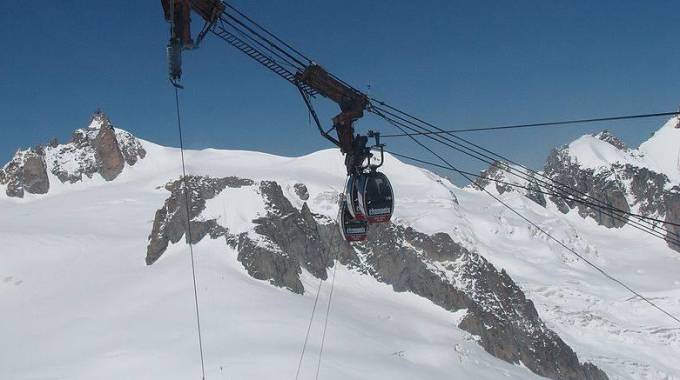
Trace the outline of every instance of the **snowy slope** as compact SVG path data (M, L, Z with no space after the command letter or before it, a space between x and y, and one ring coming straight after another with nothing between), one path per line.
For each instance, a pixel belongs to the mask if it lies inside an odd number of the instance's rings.
M680 379L680 367L676 360L680 347L680 326L604 277L518 218L502 206L491 203L476 196L458 194L460 202L474 231L476 243L481 254L498 266L506 269L535 303L543 319L575 349L584 360L590 360L604 370L612 378ZM680 256L668 248L664 243L630 227L625 227L620 230L610 230L598 225L593 220L583 220L575 211L563 217L556 209L544 209L533 202L516 194L505 197L510 204L588 259L652 299L661 306L676 314L680 311L680 278L677 274L680 267Z
M186 245L177 242L153 267L144 265L144 255L154 213L168 195L162 185L177 178L181 169L178 150L142 141L147 157L126 169L111 183L95 176L73 184L63 184L50 172L51 191L45 195L27 194L23 199L9 198L0 190L0 337L0 379L58 378L77 379L185 379L199 374L189 259ZM680 327L574 258L483 193L457 187L430 172L388 157L383 169L392 180L398 202L394 222L428 233L443 232L508 272L534 302L541 316L582 358L593 362L614 379L680 379ZM399 293L369 277L340 266L337 276L320 378L364 379L535 378L529 370L501 361L486 353L471 336L456 327L464 312L450 313L411 293ZM302 277L307 292L302 296L251 278L236 259L236 252L219 241L205 239L195 246L208 378L293 378L318 283L310 274ZM503 198L566 243L675 314L680 314L680 254L634 229L610 230L572 214L563 215L551 206L546 209L516 193L504 193ZM332 149L293 159L253 152L208 150L186 152L189 174L276 180L297 208L302 205L292 186L303 182L309 190L311 212L334 217L337 211L336 198L345 178L340 154ZM208 203L206 215L222 218L234 231L248 231L250 220L262 212L261 199L244 190L231 189ZM311 378L315 371L324 312L317 312L301 378ZM640 152L624 159L661 159L643 145ZM321 289L319 310L325 310L329 289L327 282ZM606 162L613 157L595 157Z
M456 193L475 233L480 253L500 267L507 268L514 279L520 282L528 296L534 300L544 320L587 360L591 360L613 378L680 379L680 369L676 360L680 346L680 326L662 314L605 278L533 229L502 206ZM680 302L680 254L671 250L665 243L627 225L622 228L606 228L591 218L586 218L574 208L563 215L554 203L548 202L546 208L522 195L523 190L503 193L501 197L581 254L627 284L640 291L662 307L677 315ZM680 131L677 118L672 118L637 149L630 149L614 136L605 132L581 137L559 151L582 169L613 176L611 168L621 165L647 169L666 175L670 181L668 187L680 183L677 156L680 149ZM642 212L628 179L622 183L633 212ZM564 163L566 176L584 173L568 173L571 163ZM501 193L496 185L485 188L497 194ZM536 244L536 239L546 240L545 244ZM590 194L600 199L602 195Z
M672 118L648 140L639 146L639 152L644 155L646 161L651 169L661 173L665 174L676 183L680 183L680 129L678 128L680 121L676 118Z
M144 265L144 253L153 214L166 195L159 186L178 175L178 150L143 142L149 158L125 170L116 181L107 183L95 178L55 188L53 192L43 196L27 195L25 199L1 198L0 239L4 244L0 260L0 378L17 379L56 378L81 379L185 379L199 374L189 262L186 245L176 244L155 266ZM395 379L469 377L492 379L500 377L533 378L531 372L487 355L471 336L455 327L462 315L446 311L415 295L395 292L367 276L339 268L320 378ZM306 275L305 287L312 290L303 297L250 278L237 261L235 252L222 244L208 240L195 246L208 378L293 378L318 284L317 280ZM206 150L187 153L190 173L233 174L289 181L307 179L315 210L334 215L329 194L336 194L343 181L337 152L325 151L301 158L283 158L259 153ZM301 379L314 376L324 312L319 312L315 321ZM423 183L429 176L417 168L403 166L402 182L411 176ZM233 194L225 202L250 206L248 195ZM321 288L320 309L327 303L329 287L327 283ZM431 199L449 192L441 187L432 190ZM256 212L256 208L244 207L245 212ZM334 164L339 170L327 170Z

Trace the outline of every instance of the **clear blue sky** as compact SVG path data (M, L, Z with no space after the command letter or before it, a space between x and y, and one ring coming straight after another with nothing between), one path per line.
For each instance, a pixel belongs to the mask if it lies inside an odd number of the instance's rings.
M581 117L676 110L680 101L680 8L677 1L411 1L322 0L256 1L237 0L233 4L345 80L362 89L371 84L371 93L449 129ZM85 126L92 111L101 106L117 126L160 144L177 146L173 93L167 81L164 50L168 28L162 17L160 1L5 1L0 8L0 131L0 162L7 162L17 148L48 142L51 136L65 142L75 128ZM208 36L200 50L185 54L185 90L182 95L187 146L256 150L284 155L300 155L329 146L308 124L307 113L294 87L219 40ZM540 167L551 147L569 142L582 134L609 128L633 146L647 137L664 120L652 120L547 130L531 130L470 134L465 137L534 167ZM466 170L479 170L482 166L451 153L449 157ZM408 142L388 141L395 151L422 154ZM393 128L369 117L359 124L362 130ZM328 122L336 108L322 105L322 119Z

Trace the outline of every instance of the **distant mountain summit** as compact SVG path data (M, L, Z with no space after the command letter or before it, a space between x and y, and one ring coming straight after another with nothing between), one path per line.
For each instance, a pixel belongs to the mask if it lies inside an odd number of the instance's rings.
M481 179L476 184L501 194L510 191L519 192L545 207L550 203L563 213L575 210L581 217L593 219L599 224L609 228L621 228L629 222L629 216L613 212L549 194L554 192L546 181L550 180L578 191L563 191L572 198L583 198L585 194L591 198L584 198L588 202L597 202L629 213L633 213L673 223L680 224L680 131L677 127L678 119L674 117L667 122L637 149L631 149L619 138L608 131L582 136L569 144L551 151L541 172L547 179L518 167L513 168L530 179L520 178L500 169L508 163L497 162L484 172L482 176L498 180L498 182ZM680 229L676 226L657 223L658 228L673 233L680 233ZM524 189L501 184L502 182L519 183ZM667 239L670 247L680 252L680 246Z
M15 155L0 171L0 185L6 185L6 194L11 197L23 198L25 194L46 194L50 188L50 184L56 181L63 183L74 183L82 181L83 177L92 178L95 174L107 181L112 181L121 173L126 165L133 165L146 156L146 152L140 142L129 132L115 128L104 112L98 110L92 116L88 127L75 130L70 141L65 144L58 144L55 139L47 146L40 145L36 147L17 151Z
M608 143L616 148L620 150L627 151L628 149L627 145L619 138L611 133L609 130L604 130L592 136L600 140Z

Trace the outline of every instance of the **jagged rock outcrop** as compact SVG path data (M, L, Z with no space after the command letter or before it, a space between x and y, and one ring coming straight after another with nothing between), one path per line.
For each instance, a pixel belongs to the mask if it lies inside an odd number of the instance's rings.
M199 236L219 239L237 250L237 258L251 276L297 293L306 291L299 278L303 269L318 278L326 279L334 260L392 286L398 292L413 292L450 311L468 309L459 327L479 337L479 344L492 355L512 363L522 363L537 374L557 379L607 379L606 375L591 363L580 364L576 355L562 340L541 321L532 303L504 271L498 271L486 259L454 242L448 234L426 235L411 228L397 225L377 226L371 230L369 240L364 244L351 245L344 241L334 220L312 213L306 203L298 209L287 199L278 183L271 181L256 182L234 177L214 178L186 177L191 190L190 224L187 223L182 182L178 180L167 185L170 195L156 215L147 250L146 262L151 265L164 253L169 243L178 241L184 236L186 240L189 225L194 243L199 240L194 230L206 231ZM201 217L207 201L228 187L248 186L263 198L266 214L252 220L252 231L233 234L216 219Z
M99 174L107 181L114 180L122 171L126 163L131 166L146 156L146 152L140 142L129 132L114 128L107 116L101 112L95 112L88 128L75 130L70 142L47 150L46 156L51 164L51 172L62 182L74 183L80 181L85 177L90 178L95 174Z
M532 173L528 172L522 168L512 166L506 162L495 161L490 167L483 171L473 184L475 188L483 189L492 184L498 194L502 194L512 191L516 191L544 207L547 203L544 193L541 188L538 181ZM509 171L518 172L518 176L505 174Z
M114 129L108 122L107 124L100 127L96 137L94 146L95 150L96 163L99 173L105 180L110 181L114 179L122 172L124 165L124 159L117 141Z
M666 225L665 227L669 234L666 239L668 245L676 251L680 252L680 244L676 243L676 239L669 238L672 236L680 236L680 224L677 222L680 221L680 188L675 185L672 189L664 193L663 198L663 202L665 209L665 221L671 221L675 224Z
M600 140L608 143L618 149L626 151L629 150L628 146L618 137L612 134L609 130L604 130L594 135L594 137Z
M75 130L70 143L60 144L54 138L46 147L42 146L27 150L20 150L15 156L0 172L0 185L6 185L6 194L11 197L23 197L25 192L33 194L43 194L49 191L49 173L53 174L63 183L74 183L98 174L108 181L114 180L123 170L126 164L131 166L146 156L146 152L140 142L131 134L123 130L115 129L104 113L98 111L93 115L92 120L88 128Z
M126 131L120 130L116 130L116 137L119 143L119 147L127 165L133 166L141 159L146 158L146 152L145 150L137 138L136 138L130 133Z
M171 194L162 207L156 212L147 250L146 261L147 265L154 263L165 251L169 243L176 243L185 235L188 242L188 231L185 186L183 180L177 180L164 186ZM214 219L205 221L201 220L194 221L205 207L206 200L210 199L226 188L239 188L245 186L252 186L255 181L233 177L215 179L206 177L186 176L188 186L191 190L189 215L190 213L192 243L199 242L207 233L213 238L228 235L227 229L218 225Z
M47 176L46 165L44 159L39 154L28 154L23 166L23 186L26 191L33 194L44 194L48 192L49 188L49 180Z
M46 194L49 190L49 182L46 165L44 157L34 150L29 149L18 151L10 162L0 169L0 185L6 185L6 194L11 197L23 197L25 192L33 194Z
M307 188L305 184L297 183L294 185L294 189L296 194L301 200L306 201L309 199L309 193Z
M609 228L619 228L627 224L628 216L621 213L614 213L606 207L611 207L630 213L631 208L626 197L628 191L621 178L623 174L620 167L614 167L610 170L598 170L583 168L569 156L567 151L552 149L544 167L544 174L557 183L556 187L562 195L566 194L568 199L564 199L564 197L550 196L550 200L564 213L575 208L582 217L591 217L599 224ZM578 202L574 199L601 205L605 205L605 207L590 207L588 203ZM568 188L574 189L577 191L564 190ZM588 196L584 199L584 194Z

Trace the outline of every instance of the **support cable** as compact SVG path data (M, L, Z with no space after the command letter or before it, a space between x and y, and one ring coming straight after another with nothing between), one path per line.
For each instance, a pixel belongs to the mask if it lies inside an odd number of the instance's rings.
M616 212L618 209L611 207L606 208L602 206L589 202L575 198L568 197L552 192L545 191L532 188L516 183L501 180L462 170L460 170L460 173L483 180L489 181L509 186L515 188L522 189L546 195L559 197L563 199L583 204L587 206L603 210ZM447 170L451 170L449 167L429 161L424 160L391 151L385 150L385 152L393 155L393 156L443 169ZM641 227L635 229L648 233L654 237L665 239L661 231ZM611 213L605 214L614 217ZM680 245L680 240L676 242ZM637 216L637 214L632 214L633 216Z
M680 235L666 229L666 236L655 230L656 226L651 222L644 220L646 217L639 215L638 217L639 221L632 220L619 213L625 213L625 211L615 208L593 197L586 194L587 198L593 199L596 203L590 202L593 206L606 209L608 208L614 210L617 214L604 212L605 214L620 222L627 223L636 228L668 242L680 245ZM490 165L497 166L492 158L481 153L475 151L468 147L462 145L443 136L429 135L423 135L426 137L462 153L482 161ZM567 199L572 195L559 189L544 181L539 178L531 177L527 174L511 167L506 168L499 166L503 170L519 178L530 182L535 181L541 183L549 189L557 192L555 195L563 199ZM397 120L392 119L386 115L381 113L379 109L374 108L371 112L373 112L384 118L387 122L399 128L403 127L411 131L427 130L427 128L414 124L418 129L412 127ZM467 150L472 150L472 153L460 149L450 143L455 144ZM487 161L474 153L478 153L491 160ZM579 190L570 189L575 192Z
M669 317L679 323L680 323L680 319L659 306L624 283L616 278L612 276L595 264L591 262L548 232L504 202L484 188L480 188L480 189L521 218L539 230L551 239L595 269L607 278L617 283L639 298L643 300ZM473 183L472 178L467 176L464 172L458 169L442 157L414 137L412 136L408 136L420 146L438 158L451 170L466 178L469 182ZM406 133L404 129L395 124L403 133Z
M550 126L559 126L599 122L625 120L651 118L667 116L676 116L680 114L680 110L673 112L668 112L641 114L596 118L569 120L563 121L508 125L477 128L467 128L437 131L412 133L410 132L398 134L387 134L381 137L387 138L398 137L404 137L408 135L414 136L423 135L434 135L454 133L471 132L512 129L527 128Z
M316 310L321 289L324 280L320 279L311 314L309 321L302 350L298 364L296 375L295 379L298 380L303 360L308 342L309 337ZM308 113L308 123L311 128L311 110ZM304 98L304 92L303 95Z
M575 193L599 203L605 203L600 200L595 198L588 194L575 189L544 174L533 170L502 155L496 153L471 142L450 132L445 131L421 119L388 105L383 102L378 102L390 109L414 120L428 127L421 126L411 121L405 119L386 110L384 112L410 124L430 132L428 126L459 141L469 146L464 146L460 143L456 143L446 136L437 136L449 142L461 147L472 150L476 148L497 158L490 157L483 153L475 152L490 160L495 161L500 160L517 166L539 178L533 177L538 181L545 185L563 189ZM655 221L666 224L671 223L655 219ZM426 137L432 138L431 134L425 134ZM512 171L517 169L510 168ZM546 181L541 180L542 177ZM471 146L474 148L469 148ZM526 175L526 173L521 174Z
M303 360L308 342L312 324L314 319L315 311L317 307L319 296L323 282L323 279L320 279L313 307L309 321L302 350L298 364L295 379L298 380Z
M308 66L292 55L280 46L263 36L259 33L232 15L226 12L222 14L231 19L235 22L240 25L247 30L253 35L272 47L272 48L277 50L291 59L302 67ZM274 38L280 42L283 42L275 37ZM235 9L231 5L230 8ZM271 35L271 33L267 32L266 33ZM284 42L283 44L288 47Z
M608 279L620 285L631 293L663 313L670 318L679 323L680 319L641 294L637 291L604 270L571 248L534 222L484 188L479 187L481 190L522 219L534 227L555 242L583 261ZM426 145L421 142L413 136L409 136L415 143L438 158L451 170L457 173L473 183L472 179ZM401 126L394 124L403 133L407 133Z
M561 246L566 249L607 278L623 287L631 293L647 303L651 306L665 314L667 316L680 324L680 319L655 303L617 278L611 275L603 269L593 263L558 239L534 222L491 193L484 188L483 191L525 221L543 233L552 240Z
M296 65L285 57L268 47L263 43L258 40L236 25L227 20L220 18L220 22L221 22L225 25L227 25L232 29L239 35L245 39L250 41L250 46L261 54L266 56L274 62L278 64L285 64L294 71L298 71L302 69ZM269 53L264 53L255 46L253 45L258 45Z
M600 208L609 209L618 213L657 223L676 226L680 227L680 224L629 212L621 209L616 208L594 197L556 181L546 176L518 164L523 169L527 170L529 173L523 172L511 167L505 167L505 165L498 165L498 160L461 144L441 136L433 136L429 134L424 134L424 136L442 144L454 150L493 166L528 182L535 181L552 190L555 196L568 200L572 200L584 204L595 204ZM390 123L395 123L410 130L417 130L405 124L384 115L381 115ZM573 194L568 192L579 193L584 198L590 198L596 202L590 202L573 198ZM562 186L561 188L551 183L545 181L540 178L544 178ZM415 125L420 129L424 129L424 127ZM537 175L539 178L530 175L532 174ZM515 164L512 160L508 162ZM680 238L680 234L676 237ZM570 192L561 189L563 188Z
M225 2L224 5L231 9L246 20L265 33L277 41L282 44L293 52L297 54L304 59L309 63L313 61L307 57L299 51L288 44L282 40L265 28L250 18L228 3Z
M337 251L333 261L333 273L331 282L331 286L323 328L321 344L319 354L316 371L315 380L318 380L319 376L323 352L327 329L327 327L331 306L334 289L335 278L338 264L337 259Z
M179 90L175 85L175 97L177 121L180 146L182 169L182 179L184 186L185 203L187 219L187 238L190 251L192 276L197 330L199 348L201 365L202 380L205 380L205 370L200 318L199 305L197 293L197 286L194 255L193 248L191 230L190 202L191 194L189 183L187 179L184 153L184 149L181 122L179 96Z
M520 178L530 181L536 181L547 187L562 194L570 194L577 193L582 197L590 199L601 207L610 208L614 208L604 202L594 197L555 180L539 172L534 171L501 155L495 153L458 136L450 134L454 138L508 162L520 167L536 177L533 177L512 167L500 168L503 170ZM424 136L460 152L477 159L490 165L494 165L498 159L492 157L444 136L428 134L423 134ZM423 131L430 131L428 128L403 118L387 110L375 106L371 108L371 112L376 113L392 124L396 123L417 133ZM627 213L640 219L645 219L664 224L671 225L677 224L670 222L635 214ZM442 130L417 118L400 111L393 107L389 106L389 108L408 116L436 129ZM666 229L667 236L673 237L677 240L676 244L680 243L680 235ZM649 228L653 229L657 226L648 221ZM618 209L614 209L618 212L624 214L628 212ZM421 130L414 130L409 125L416 127Z

